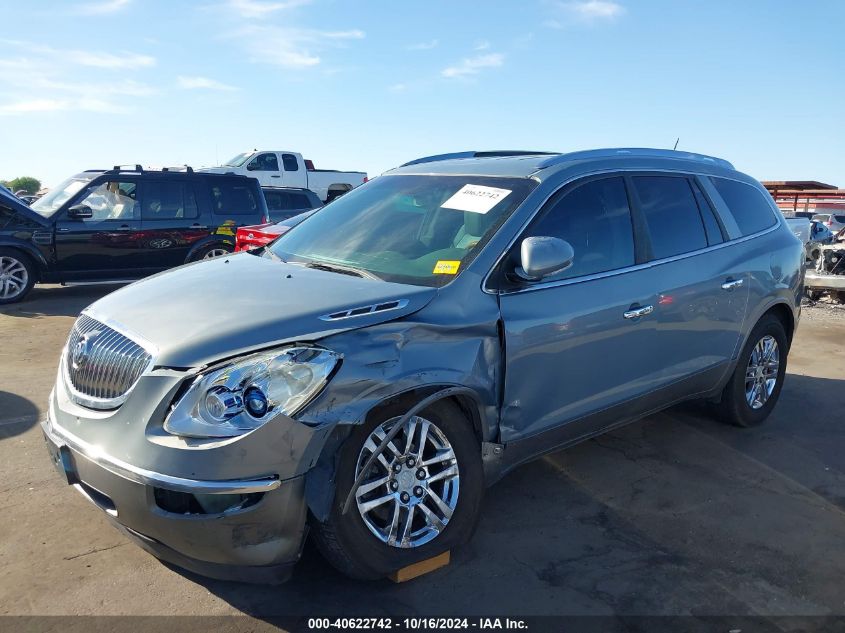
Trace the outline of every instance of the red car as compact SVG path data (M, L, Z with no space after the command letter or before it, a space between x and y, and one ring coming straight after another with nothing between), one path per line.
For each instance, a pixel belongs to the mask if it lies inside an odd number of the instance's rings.
M268 244L295 226L314 213L316 211L310 211L292 217L286 220L273 224L273 223L242 227L238 228L236 232L236 241L235 252L252 250L264 246Z

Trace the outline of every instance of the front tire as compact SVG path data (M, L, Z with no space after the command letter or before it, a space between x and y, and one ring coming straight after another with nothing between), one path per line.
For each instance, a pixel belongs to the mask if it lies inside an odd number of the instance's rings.
M477 524L484 487L480 448L471 424L457 406L447 401L440 401L409 420L372 467L356 493L346 514L342 514L343 504L358 474L377 446L405 411L395 408L355 429L342 448L337 466L336 489L329 516L325 523L315 522L314 531L317 544L324 557L341 572L354 578L365 579L382 578L401 568L437 555L469 540Z
M766 315L760 320L752 331L738 360L736 368L722 394L721 400L717 407L717 414L723 421L741 427L751 427L761 424L770 414L777 402L783 385L787 362L788 342L782 322L773 315Z
M36 281L37 271L31 259L16 249L0 248L0 305L9 304L20 301L29 293Z

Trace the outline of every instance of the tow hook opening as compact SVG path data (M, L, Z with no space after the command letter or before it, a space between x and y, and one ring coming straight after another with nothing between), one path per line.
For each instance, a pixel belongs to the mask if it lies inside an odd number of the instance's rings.
M162 510L169 513L184 515L200 515L223 514L245 509L257 504L266 493L261 492L240 494L194 494L155 487L153 492L156 505Z

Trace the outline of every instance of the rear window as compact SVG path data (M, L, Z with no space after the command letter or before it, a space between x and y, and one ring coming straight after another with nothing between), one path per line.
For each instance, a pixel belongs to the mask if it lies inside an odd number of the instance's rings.
M283 154L282 156L284 171L298 171L299 167L297 159L295 155L291 154Z
M770 199L756 188L748 184L723 178L711 177L712 182L733 216L743 236L749 235L762 231L775 225L777 220L770 204Z
M648 227L654 259L661 259L705 248L708 244L705 229L693 191L688 180L682 177L652 176L636 176L633 180L642 211Z
M211 188L213 212L217 215L230 216L258 214L260 207L255 195L254 187L247 183L235 181L231 182L219 181L213 184Z

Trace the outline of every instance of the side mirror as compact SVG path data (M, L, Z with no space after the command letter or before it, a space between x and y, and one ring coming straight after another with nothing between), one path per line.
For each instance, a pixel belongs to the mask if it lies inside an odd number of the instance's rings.
M84 204L78 204L73 206L68 209L68 217L74 219L88 219L93 218L93 213L90 207Z
M253 171L258 169L258 165L255 162L251 162L247 164L247 170L249 171Z
M524 239L521 244L520 255L520 265L516 271L518 276L529 281L537 281L552 274L563 271L571 266L575 255L572 247L567 241L554 237L536 236Z

